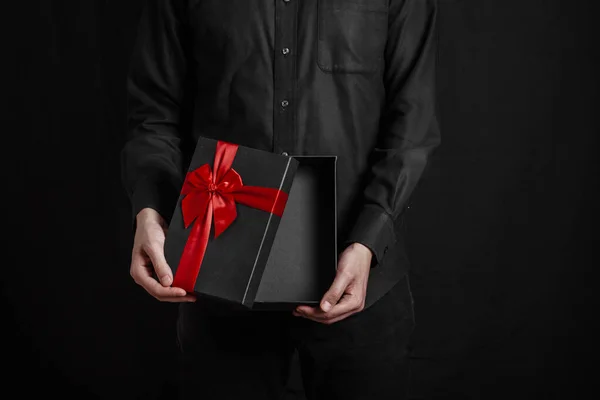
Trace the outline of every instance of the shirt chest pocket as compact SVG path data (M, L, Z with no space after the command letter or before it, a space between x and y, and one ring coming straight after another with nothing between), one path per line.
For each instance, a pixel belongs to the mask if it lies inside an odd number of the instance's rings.
M337 73L371 73L377 71L381 63L387 35L388 11L387 0L318 0L318 36L317 61L318 65L324 72Z

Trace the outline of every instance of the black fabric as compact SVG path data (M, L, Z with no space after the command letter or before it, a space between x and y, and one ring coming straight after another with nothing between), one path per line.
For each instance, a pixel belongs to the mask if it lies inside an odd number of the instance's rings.
M234 310L221 303L212 303L209 299L179 305L178 341L180 351L179 392L181 399L230 400L244 399L279 400L285 395L293 352L298 351L305 395L308 400L405 400L408 391L410 337L414 327L413 301L408 278L403 278L371 308L332 325L325 325L292 315L288 312Z

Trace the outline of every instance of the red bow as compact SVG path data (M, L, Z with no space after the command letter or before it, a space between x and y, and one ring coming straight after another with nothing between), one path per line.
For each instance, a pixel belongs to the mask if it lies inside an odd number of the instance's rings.
M231 166L237 151L238 145L218 140L212 172L209 164L205 164L198 168L187 173L181 192L184 196L181 202L181 206L185 229L196 220L185 246L173 282L173 286L182 288L189 292L193 292L200 267L207 247L212 221L215 222L215 239L226 230L237 217L236 203L263 210L282 217L288 196L286 192L273 188L243 185L241 177Z

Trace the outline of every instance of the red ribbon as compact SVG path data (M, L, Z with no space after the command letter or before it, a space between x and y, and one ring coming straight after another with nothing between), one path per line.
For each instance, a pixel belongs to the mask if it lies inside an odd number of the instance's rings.
M243 185L241 177L231 166L239 145L218 140L215 155L213 169L207 164L187 173L180 193L184 196L181 203L184 225L186 229L196 220L185 246L173 282L173 286L182 288L189 292L193 291L206 250L213 220L215 228L215 238L225 231L237 217L236 203L263 210L282 217L288 194L280 190L273 188Z

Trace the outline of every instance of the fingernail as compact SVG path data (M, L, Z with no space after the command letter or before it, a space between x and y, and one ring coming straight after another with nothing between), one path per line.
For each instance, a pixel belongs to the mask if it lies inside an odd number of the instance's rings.
M327 312L328 311L331 309L331 304L329 302L325 301L324 301L322 305L322 307L323 311Z
M163 285L171 285L172 281L171 277L167 275L168 276L163 277Z

